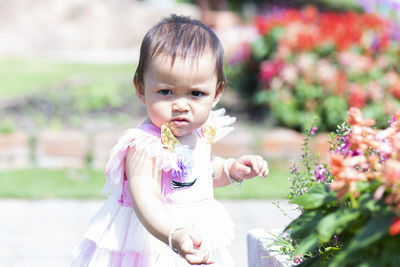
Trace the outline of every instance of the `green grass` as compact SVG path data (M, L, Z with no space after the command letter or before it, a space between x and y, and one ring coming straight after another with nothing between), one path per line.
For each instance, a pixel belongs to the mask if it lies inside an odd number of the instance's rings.
M0 198L40 199L56 198L79 199L98 199L103 198L101 191L105 181L102 171L97 171L89 169L69 170L52 170L46 169L33 168L29 169L0 171ZM215 191L216 198L233 199L257 199L280 198L286 198L289 191L289 183L287 179L288 171L280 166L271 169L269 177L265 178L257 178L244 182L239 193L238 188L234 186L229 186L222 188L217 188Z
M42 199L51 198L62 198L83 199L102 198L101 192L105 179L102 172L88 169L72 170L61 170L35 169L27 169L7 171L0 171L0 198Z
M259 177L243 182L239 193L237 185L232 185L220 188L217 188L214 190L216 198L231 199L278 199L287 198L289 191L290 185L288 179L289 175L289 171L283 166L284 164L270 164L270 173L268 177L264 178L259 178Z
M33 59L0 59L0 99L5 100L9 98L18 97L40 92L44 92L51 89L55 85L65 82L72 78L77 77L84 80L89 80L90 83L99 84L111 84L116 81L123 79L131 82L136 66L135 64L96 64L72 63Z

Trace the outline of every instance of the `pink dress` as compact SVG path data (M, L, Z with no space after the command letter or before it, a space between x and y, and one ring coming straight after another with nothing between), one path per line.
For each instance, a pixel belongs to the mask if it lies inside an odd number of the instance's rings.
M200 139L192 153L194 159L193 172L197 180L193 185L182 188L173 187L171 181L171 174L177 167L177 156L165 148L161 142L160 129L152 124L143 124L137 129L130 129L121 137L111 153L106 169L107 180L102 193L109 195L107 201L92 219L81 244L74 250L75 258L72 266L107 267L127 266L132 267L192 266L165 244L157 239L148 232L139 220L133 208L125 175L125 159L129 147L135 147L137 151L144 150L155 159L158 170L162 170L161 182L162 190L162 199L170 213L180 226L191 229L197 233L203 240L202 246L208 248L215 262L212 266L233 267L234 262L227 248L234 236L233 227L233 222L221 204L213 198L213 170L211 164L211 147L204 139L200 130L196 131ZM210 113L215 121L216 131L214 142L234 129L228 125L234 122L234 118L224 115L225 110L221 109Z

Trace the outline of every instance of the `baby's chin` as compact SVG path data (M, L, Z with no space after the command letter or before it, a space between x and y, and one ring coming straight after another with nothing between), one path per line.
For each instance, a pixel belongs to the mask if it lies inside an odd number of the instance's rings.
M187 135L192 133L194 131L190 129L183 129L177 128L179 129L175 128L172 127L170 128L173 135L177 137L183 137Z

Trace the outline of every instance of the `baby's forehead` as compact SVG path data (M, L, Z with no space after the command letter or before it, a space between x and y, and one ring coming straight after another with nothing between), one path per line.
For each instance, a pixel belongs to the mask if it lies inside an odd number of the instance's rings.
M201 53L197 55L189 55L184 56L178 55L175 56L164 53L159 54L152 57L149 61L148 67L152 65L162 66L165 68L172 69L177 67L177 65L189 68L205 68L203 67L210 68L212 65L212 69L215 69L216 61L215 54L210 50L206 50Z
M211 79L217 79L216 63L215 57L205 54L195 59L179 57L176 57L174 63L171 56L159 56L154 58L149 64L145 71L144 75L146 80L156 80L174 84L178 82L190 81L190 83L202 83Z
M205 48L204 50L199 52L200 53L190 53L190 52L183 54L172 54L163 52L159 53L155 53L149 60L149 63L153 62L153 61L165 64L168 64L172 66L174 65L176 61L183 61L187 64L194 65L196 65L201 61L205 60L210 61L214 61L215 63L215 53L209 48Z

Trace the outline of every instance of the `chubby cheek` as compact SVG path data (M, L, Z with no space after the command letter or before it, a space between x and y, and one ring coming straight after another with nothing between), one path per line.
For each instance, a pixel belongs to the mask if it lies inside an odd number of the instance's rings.
M154 105L148 105L147 112L148 115L150 119L157 127L161 128L161 127L164 123L168 121L168 117L169 111L162 105L152 104Z
M197 128L201 127L207 120L208 119L211 108L211 105L210 107L206 106L202 106L195 109L195 118Z

